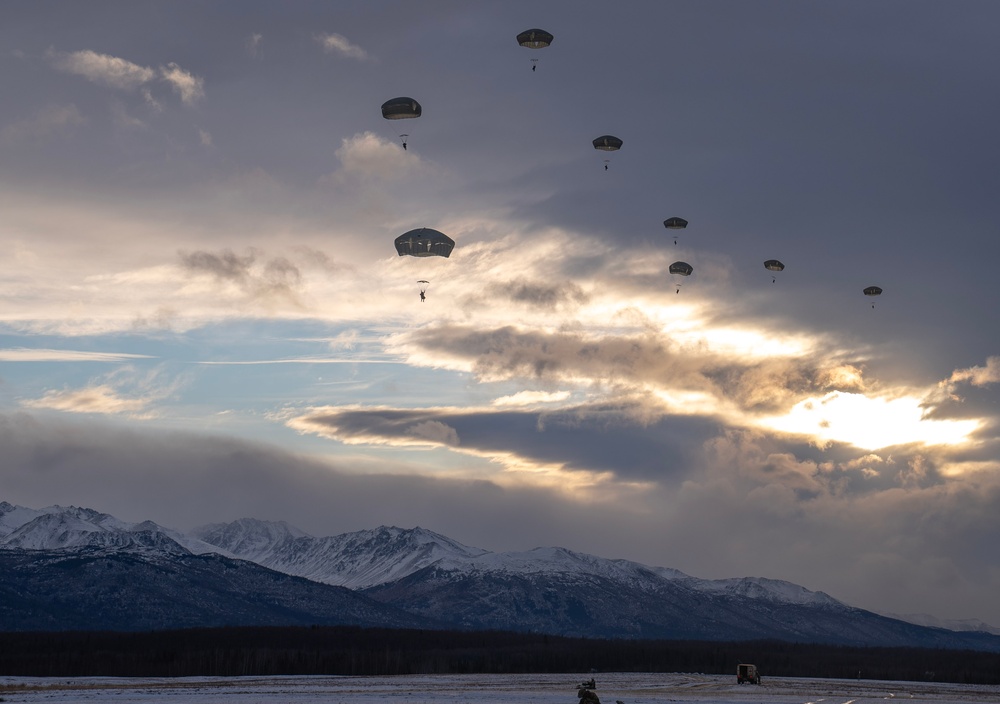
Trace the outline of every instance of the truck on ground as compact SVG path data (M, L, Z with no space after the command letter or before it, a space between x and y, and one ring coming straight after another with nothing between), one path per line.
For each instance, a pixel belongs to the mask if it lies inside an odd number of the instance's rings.
M760 685L760 675L755 665L751 664L739 664L737 667L737 680L738 684L748 683Z

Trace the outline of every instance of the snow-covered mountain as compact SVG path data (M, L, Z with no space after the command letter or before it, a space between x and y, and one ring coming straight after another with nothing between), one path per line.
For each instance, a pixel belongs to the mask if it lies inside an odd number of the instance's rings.
M518 575L559 575L562 580L599 578L647 591L656 591L665 580L676 580L689 588L713 594L799 604L840 604L831 597L787 582L757 578L705 580L692 577L674 569L649 566L627 560L602 558L557 547L536 548L530 551L497 553L467 546L444 536L421 528L405 529L386 527L323 538L311 537L283 523L272 523L250 519L243 519L231 523L210 525L192 531L196 537L233 555L284 572L326 583L357 589L366 589L394 582L432 566L441 571L458 574L507 576Z
M187 535L147 522L131 524L90 509L73 507L25 508L2 502L0 514L0 628L52 628L52 620L40 622L30 614L74 614L56 621L60 628L94 628L95 618L113 619L116 628L158 628L225 623L349 623L400 627L509 630L589 637L721 640L767 639L852 645L963 648L1000 651L1000 637L981 630L973 633L917 625L848 606L825 594L783 581L754 577L714 580L696 578L673 569L598 557L555 547L497 553L471 547L423 528L384 527L329 537L313 537L285 523L248 519L206 526ZM130 610L120 605L152 599L156 607ZM107 608L98 605L111 597L113 604Z
M440 628L439 624L373 600L358 592L301 578L228 556L225 550L148 521L132 524L87 508L53 506L37 510L0 502L0 630L157 630L198 627L265 625L354 625L366 627Z
M156 549L188 551L197 555L211 552L226 554L225 551L179 532L164 528L151 521L128 523L109 515L87 508L53 506L42 509L30 509L0 502L0 549L53 550L78 547L137 548L148 547Z
M193 536L234 556L252 561L276 570L328 584L360 589L396 580L437 562L448 559L465 560L484 554L484 550L468 547L446 537L420 528L409 530L387 527L322 538L312 537L286 524L247 519L242 519L231 523L207 525L193 531Z

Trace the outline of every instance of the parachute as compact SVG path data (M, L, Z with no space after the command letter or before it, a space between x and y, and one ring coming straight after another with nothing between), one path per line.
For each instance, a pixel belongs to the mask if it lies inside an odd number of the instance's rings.
M620 149L623 144L622 140L611 135L604 135L593 140L593 145L595 149L605 151L616 151Z
M604 135L593 140L593 145L596 150L611 152L619 150L623 144L622 140L611 135ZM604 169L608 171L609 159L604 159Z
M422 106L415 100L408 97L398 97L385 102L381 107L382 114L384 118L390 120L411 119L420 117L422 113ZM407 142L408 134L399 134L403 148L407 150Z
M548 47L553 41L553 35L547 31L535 28L526 30L517 35L517 41L520 46L533 49L538 49Z
M874 298L882 294L882 288L875 286L869 286L864 289L863 292L868 297L872 298L872 307L874 310L875 306Z
M673 217L666 219L663 223L665 228L675 230L685 229L688 225L688 221L679 217ZM674 238L674 244L677 245L677 236L675 233Z
M426 280L418 280L418 284L420 285L420 289L419 293L421 302L425 302L425 296L427 288L430 282Z
M778 260L774 259L764 261L764 267L768 270L772 272L779 272L784 270L784 264ZM776 282L776 276L772 274L772 283Z
M682 282L684 278L691 275L693 271L693 267L688 263L681 261L673 262L669 267L669 272L671 275L676 288L676 293L679 293Z
M420 257L434 256L449 257L455 245L454 240L439 231L429 228L418 228L407 232L395 238L394 244L399 256L406 255Z
M553 34L537 28L526 30L517 35L517 41L520 46L532 49L541 49L549 46L553 40ZM532 57L532 71L536 71L538 59Z

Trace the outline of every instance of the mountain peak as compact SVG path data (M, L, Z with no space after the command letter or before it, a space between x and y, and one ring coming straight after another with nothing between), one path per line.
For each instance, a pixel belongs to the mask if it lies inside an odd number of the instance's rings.
M242 519L228 524L215 524L197 529L194 534L202 540L241 559L247 559L277 570L329 584L359 589L394 580L448 557L470 558L487 552L477 548L471 548L432 531L418 527L407 529L385 525L372 529L317 539L286 524Z

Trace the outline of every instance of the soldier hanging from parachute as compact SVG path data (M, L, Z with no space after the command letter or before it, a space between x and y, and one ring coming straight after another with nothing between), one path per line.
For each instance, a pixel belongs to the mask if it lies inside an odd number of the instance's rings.
M389 100L382 104L381 109L383 117L389 120L412 119L420 117L422 113L422 106L415 100L408 97L399 97ZM403 148L407 151L407 142L408 134L399 134Z
M517 35L517 41L520 46L532 49L539 49L547 47L553 42L553 35L547 31L535 28L523 31ZM536 70L538 61L537 57L531 59L533 73Z

